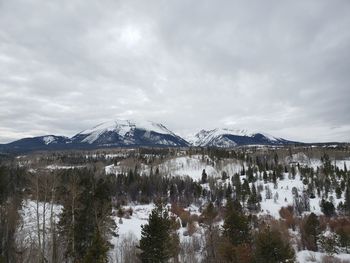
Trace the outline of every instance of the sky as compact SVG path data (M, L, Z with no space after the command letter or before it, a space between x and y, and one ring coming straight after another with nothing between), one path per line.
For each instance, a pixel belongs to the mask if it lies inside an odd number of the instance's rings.
M350 0L307 0L303 1L255 0L243 1L225 0L94 0L62 0L58 1L36 0L0 0L0 143L6 143L20 138L50 134L70 136L102 122L117 119L143 119L159 122L179 135L186 136L202 129L225 128L235 128L266 132L279 137L306 142L341 141L350 141Z

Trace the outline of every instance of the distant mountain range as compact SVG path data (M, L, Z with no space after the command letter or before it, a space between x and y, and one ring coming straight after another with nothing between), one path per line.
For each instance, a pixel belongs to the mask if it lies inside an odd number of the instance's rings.
M214 129L208 131L206 130L202 130L198 133L191 139L189 139L190 143L194 146L209 147L221 147L226 148L244 145L276 145L295 144L299 142L291 141L280 138L274 137L270 135L263 133L250 133L246 130L230 129Z
M85 130L77 134L70 138L62 136L50 135L22 139L6 144L0 145L0 152L24 152L44 150L86 149L104 148L113 147L186 147L190 146L205 147L223 147L227 148L245 145L283 145L296 144L297 142L271 136L264 133L250 133L244 130L220 129L208 130L210 131L202 130L196 134L189 140L182 138L171 131L161 124L149 121L116 120L102 123L90 129Z

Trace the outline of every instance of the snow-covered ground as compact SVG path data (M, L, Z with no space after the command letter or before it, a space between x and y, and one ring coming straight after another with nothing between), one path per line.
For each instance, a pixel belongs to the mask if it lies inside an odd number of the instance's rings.
M149 204L145 205L138 205L124 206L123 209L127 210L131 207L133 211L132 215L128 218L123 217L120 221L120 217L114 216L114 219L118 226L118 236L114 237L110 240L114 247L110 252L110 258L111 262L125 262L121 260L122 256L122 246L128 245L131 240L139 244L139 240L141 239L141 226L147 224L149 216L152 210L156 206L153 204ZM181 243L187 242L191 242L191 239L196 238L201 242L203 242L204 232L203 228L198 225L198 222L196 225L197 229L195 233L191 237L187 233L187 227L180 227L177 232L179 236ZM199 208L194 205L192 205L186 209L186 210L193 214L199 215ZM167 203L166 207L170 209L171 205ZM202 256L198 253L197 257L199 258ZM173 215L171 211L169 215ZM180 262L186 262L185 260Z
M289 205L293 206L293 199L292 188L295 187L298 189L299 194L301 194L304 188L304 186L298 174L295 179L289 179L286 175L284 180L278 180L277 189L274 189L274 183L266 183L265 185L263 181L257 181L256 185L262 184L264 186L264 190L261 192L262 200L260 204L262 210L260 214L265 214L270 215L277 219L280 219L279 210L283 207L285 207ZM271 190L272 194L272 199L266 199L266 187L267 187ZM313 212L321 210L315 207ZM310 206L311 208L311 203Z
M141 225L146 224L147 224L149 215L154 207L154 204L149 204L145 205L133 205L124 207L124 209L129 209L127 208L131 207L133 211L131 218L122 218L122 222L120 222L120 218L116 216L114 218L118 226L118 233L119 237L113 237L112 242L113 243L115 243L114 239L120 239L127 236L130 233L132 233L137 237L138 241L141 237Z
M197 155L196 156L180 157L168 160L161 164L159 167L160 172L169 176L188 176L195 180L200 180L204 168L208 176L216 177L220 176L218 172L212 165L207 164L205 160L202 160L202 156Z
M217 178L219 182L229 184L230 179L223 181L219 179L224 171L230 176L236 173L240 174L243 166L247 169L247 165L241 161L230 159L225 159L218 161L211 160L208 156L196 155L189 156L179 156L167 159L162 162L152 166L153 172L158 168L161 175L174 176L188 176L197 181L201 180L202 172L204 169L209 177ZM293 205L293 197L292 190L295 186L300 196L306 187L300 179L300 175L297 173L294 179L288 178L288 173L284 173L284 180L277 179L277 188L275 189L273 183L266 183L262 180L255 181L255 187L262 185L263 191L261 192L262 200L260 203L261 209L260 215L270 215L276 219L280 218L279 212L281 208L289 205ZM133 212L130 218L124 218L120 221L119 217L115 216L114 219L118 226L118 237L114 237L110 240L116 247L120 246L125 239L132 239L137 242L141 237L141 225L147 224L149 215L154 207L154 204L141 205L139 204L131 204L124 207L126 210L131 207ZM21 212L23 221L18 233L22 237L29 241L37 240L36 209L36 202L28 200L23 204L23 208ZM314 168L321 167L322 163L320 159L308 158L304 153L299 153L285 159L286 163L297 163ZM312 262L321 262L325 253L306 251L299 251L297 254L297 262L303 263ZM104 171L108 174L114 174L127 173L130 169L134 169L135 165L122 161L118 163L106 166ZM317 196L310 200L310 211L319 215L322 214L320 204L321 198ZM331 163L335 163L339 169L344 169L344 163L349 171L350 169L350 159L342 159ZM188 242L192 237L186 235L187 228L180 228L178 231L181 242ZM151 166L146 164L138 164L138 169L141 174L149 174L151 170ZM49 165L45 168L54 170L59 169L68 169L80 167L80 166ZM199 208L193 204L185 209L193 214L200 215ZM50 207L47 205L46 215L46 227L50 227ZM39 203L40 227L42 227L43 204ZM338 254L336 257L343 260L350 260L350 254ZM56 219L63 208L61 206L54 206L54 212ZM334 206L337 207L338 203L344 198L336 199L335 193L330 193L329 196L333 196ZM272 199L266 199L266 187L270 188L272 195ZM123 157L123 155L115 154L108 154L105 158ZM201 237L203 229L198 225L198 233L193 236ZM246 176L241 176L242 181ZM210 187L207 184L202 187Z
M45 167L50 170L67 170L69 169L82 168L86 166L82 165L73 166L67 165L60 165L52 164Z
M272 216L277 219L280 219L279 210L283 207L285 207L290 205L293 206L293 199L292 188L296 188L300 196L306 188L300 179L300 175L296 175L295 179L288 179L288 174L285 174L283 180L277 179L278 185L276 190L273 183L266 183L265 185L263 181L257 181L256 185L262 184L264 186L264 190L261 192L262 200L260 204L262 210L260 214L267 214ZM310 211L318 215L322 214L320 206L321 198L316 195L316 197L310 200ZM337 207L339 203L344 198L336 199L335 194L330 193L328 197L333 196L334 206ZM271 190L272 194L272 199L266 199L266 187L267 187Z
M307 250L301 250L303 251L298 251L296 254L296 258L298 263L309 263L322 262L322 258L328 255L325 254L327 253L315 252ZM350 254L338 253L340 254L336 254L332 256L338 260L342 260L339 262L346 263L350 262ZM329 262L331 261L326 261Z
M22 208L19 212L21 216L21 222L16 234L18 241L23 242L29 246L32 242L36 243L38 240L38 234L40 231L41 239L43 233L44 225L45 221L45 229L46 233L49 233L51 228L51 217L54 222L58 223L58 218L63 209L62 205L52 204L52 208L50 203L37 202L32 200L25 200L22 204ZM39 225L37 224L39 219ZM38 230L39 226L39 231Z
M213 162L208 156L196 155L190 156L182 156L168 159L152 169L159 168L160 173L170 176L189 176L195 180L200 180L204 168L207 174L215 178L220 178L223 171L231 176L236 173L240 174L243 164L246 168L246 164L240 161L230 160L222 160L219 162ZM254 183L257 188L261 184L264 190L261 192L262 200L260 203L261 207L260 215L270 215L276 219L280 218L279 212L281 208L289 205L293 206L294 199L292 189L296 188L300 196L306 188L298 173L293 180L285 172L283 180L277 179L277 188L275 189L273 183L265 183L262 179ZM154 206L152 205L136 205L131 207L133 208L133 214L129 219L123 218L122 224L118 224L118 231L119 237L114 239L113 243L117 245L125 238L132 236L138 241L141 236L141 225L147 223L148 216ZM296 255L297 261L301 263L314 262L321 262L323 257L327 254L319 252L303 251L298 251ZM318 159L309 159L305 154L298 154L286 162L298 162L302 165L308 166L316 169L322 166L322 162ZM317 196L310 200L310 212L307 213L313 212L318 215L322 214L320 206L321 198ZM106 172L116 173L126 171L121 165L106 166ZM186 235L187 228L180 228L178 231L181 242L188 242L192 237ZM344 164L350 168L350 160L345 159L336 161L336 164L339 169L344 169ZM185 209L193 214L200 214L198 207L192 205ZM350 254L339 254L334 257L343 260L350 260ZM337 200L334 193L330 193L328 197L333 196L333 201L336 208L338 204L343 198ZM145 165L141 167L140 171L148 174L150 170L149 166ZM266 199L266 186L271 190L272 199ZM203 230L199 225L197 232L194 236L199 235ZM219 179L221 183L229 183L230 179L223 181ZM116 222L119 223L119 218L115 217ZM241 176L242 181L246 176Z
M190 156L182 156L169 159L158 165L153 166L153 173L158 167L160 174L170 176L188 176L195 180L200 180L202 175L203 170L205 170L208 176L215 177L221 177L221 174L224 170L227 174L232 175L240 172L243 166L243 163L235 160L225 160L215 163L207 156L197 155ZM113 174L125 173L134 168L130 166L119 163L116 165L112 164L105 167L105 172L108 174L112 173ZM151 168L149 165L141 164L138 170L143 174L149 174Z

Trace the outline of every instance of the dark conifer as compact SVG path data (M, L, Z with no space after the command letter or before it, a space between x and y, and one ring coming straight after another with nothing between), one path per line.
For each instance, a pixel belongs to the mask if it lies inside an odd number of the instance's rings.
M282 238L280 232L276 230L272 230L269 226L258 233L256 240L255 261L257 263L277 263L284 262L288 263L295 262L295 256L294 251L290 244L285 242Z
M174 248L178 246L179 241L177 236L174 232L172 228L172 223L167 210L162 204L158 204L156 208L154 208L149 216L148 224L141 226L141 238L139 247L141 250L140 258L142 262L150 262L159 263L166 262L174 256Z

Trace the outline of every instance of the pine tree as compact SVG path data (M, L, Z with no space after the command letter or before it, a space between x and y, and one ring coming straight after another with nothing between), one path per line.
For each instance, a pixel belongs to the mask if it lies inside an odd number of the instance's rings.
M348 180L346 189L345 194L345 198L344 207L345 213L346 215L350 215L350 180L349 182Z
M226 189L226 195L225 193L226 199L227 199L231 198L232 194L232 188L230 183L228 183L228 185Z
M89 249L88 250L86 255L83 261L85 263L107 263L108 261L108 257L109 245L103 238L98 230L96 230L93 237L92 243Z
M275 166L277 166L279 161L279 157L278 157L277 153L276 152L274 156L274 160Z
M320 230L320 224L317 215L313 213L311 213L306 219L302 227L302 232L301 230L303 244L308 250L317 251L318 249L317 242L319 238Z
M274 186L274 188L277 189L277 177L276 172L274 169L272 175L272 179Z
M292 178L294 181L296 174L296 170L294 164L291 169L292 174Z
M235 199L240 200L241 198L242 190L242 186L239 174L236 173L232 178L232 182L234 187L235 193Z
M224 223L222 229L222 235L223 241L220 245L220 254L223 259L227 262L251 262L252 258L251 243L251 236L248 218L243 214L242 207L237 200L233 201L229 199L225 208L226 212Z
M253 183L251 193L248 199L247 204L249 210L254 211L258 211L260 207L259 202L259 198L256 189L255 185Z
M242 189L242 201L245 202L247 194L248 195L250 195L250 189L248 181L245 179L243 180Z
M111 235L115 235L116 226L114 221L111 217L112 207L110 202L113 183L114 175L96 178L91 170L73 170L67 172L68 187L62 192L69 197L65 199L63 211L60 216L59 229L60 238L62 238L67 245L66 256L68 261L75 261L79 259L85 259L92 258L92 260L97 258L103 258L107 255L108 249L112 246L109 241ZM108 247L107 253L104 247ZM98 248L102 250L97 251ZM96 245L93 245L95 241Z
M255 182L256 180L256 178L254 176L254 172L252 167L250 166L248 166L247 172L247 176L246 174L248 182Z
M241 206L239 202L237 201L228 200L226 207L226 214L223 225L222 230L223 235L228 238L233 245L239 245L243 243L248 243L251 239L249 223L248 218L244 214Z
M176 233L175 234L172 228L172 222L166 209L162 204L158 204L156 208L154 208L149 216L148 224L141 226L141 232L140 247L141 251L140 257L142 262L151 262L158 263L167 262L170 258L174 257L174 250L178 245L179 240Z
M342 194L342 190L340 186L337 186L335 191L336 193L336 198L339 199L341 198Z
M277 263L284 262L288 263L295 262L295 258L294 251L289 243L284 242L279 231L272 230L269 226L258 233L256 240L255 263Z
M216 246L215 242L216 236L216 230L214 224L216 218L218 214L218 213L214 206L212 202L210 202L204 210L202 214L202 221L205 229L206 239L206 250L207 252L206 257L208 262L211 262L216 260Z
M319 242L324 251L330 256L339 252L339 245L340 245L338 236L334 233L332 233L328 235L322 235L320 238Z
M323 199L321 201L321 211L326 215L324 216L330 217L335 215L335 208L332 202L327 201Z
M263 177L264 183L268 183L267 182L268 179L266 169L263 173Z
M203 169L202 174L201 180L202 184L207 183L208 179L208 176L205 170L206 169Z

